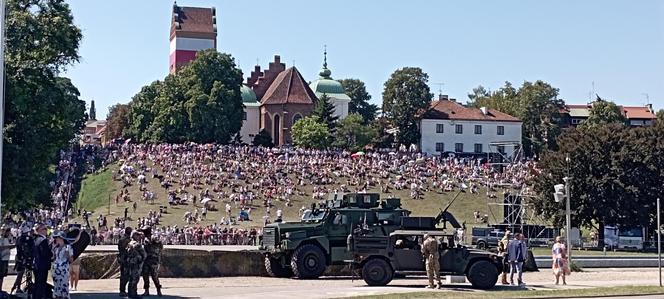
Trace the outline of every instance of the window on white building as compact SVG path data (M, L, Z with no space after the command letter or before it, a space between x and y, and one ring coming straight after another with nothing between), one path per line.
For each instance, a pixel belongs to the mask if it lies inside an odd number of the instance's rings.
M456 125L455 126L455 133L458 134L463 134L463 125L459 124L458 124Z
M482 153L483 151L483 145L479 143L475 143L477 144L474 144L474 152L477 153Z
M463 152L463 143L456 143L455 146L455 152Z
M436 152L444 152L444 143L436 143Z
M499 153L504 154L505 154L505 147L503 146L498 146L497 149Z
M582 119L574 118L572 120L572 124L577 125L583 122L583 120Z
M444 133L444 124L436 124L436 133Z
M245 112L243 112L243 120L247 120L247 113Z
M504 126L497 126L497 135L504 135Z
M480 125L475 125L474 128L475 134L482 134L482 126Z

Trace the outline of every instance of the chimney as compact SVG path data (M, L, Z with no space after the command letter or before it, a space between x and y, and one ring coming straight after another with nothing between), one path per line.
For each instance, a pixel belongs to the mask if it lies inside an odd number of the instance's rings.
M275 64L279 64L280 62L280 55L275 55L274 58L274 62Z
M439 94L439 99L440 101L445 100L449 100L449 96L447 95Z
M653 107L651 103L648 103L646 106L652 114L653 113L654 113Z
M487 107L481 107L480 109L483 115L487 115L488 113Z

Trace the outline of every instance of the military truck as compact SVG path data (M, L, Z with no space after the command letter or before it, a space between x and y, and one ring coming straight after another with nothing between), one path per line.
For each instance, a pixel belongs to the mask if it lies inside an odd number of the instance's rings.
M410 211L401 208L400 198L389 198L381 201L378 193L348 193L331 198L323 207L313 207L306 211L299 222L283 223L273 223L264 227L261 248L265 255L265 266L268 273L275 277L296 277L302 279L318 278L329 265L343 265L354 256L347 250L347 239L354 227L374 228L375 234L386 236L401 227L401 220L409 215Z
M474 288L489 289L495 286L499 274L502 270L502 258L495 254L486 251L474 249L459 245L455 245L453 235L442 230L433 228L420 230L416 229L400 230L394 231L387 236L379 236L371 234L356 233L349 240L349 249L353 252L352 267L359 269L363 279L369 286L383 286L388 284L396 274L412 274L425 272L425 263L421 252L421 248L425 234L432 235L442 241L439 247L440 275L456 275L465 276Z

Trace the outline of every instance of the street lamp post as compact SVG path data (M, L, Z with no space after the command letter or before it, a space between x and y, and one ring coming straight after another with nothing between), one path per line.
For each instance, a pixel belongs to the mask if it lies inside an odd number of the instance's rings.
M565 183L565 187L566 209L566 233L567 253L569 261L571 261L571 253L572 249L570 236L571 224L571 219L570 196L570 188L569 186L571 182L571 178L567 177L564 177L563 179Z

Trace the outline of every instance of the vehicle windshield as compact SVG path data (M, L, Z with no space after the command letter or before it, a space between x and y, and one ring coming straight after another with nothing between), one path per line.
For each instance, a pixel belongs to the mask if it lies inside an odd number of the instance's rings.
M619 236L622 237L641 237L643 236L643 232L642 229L637 227L638 228L621 228L619 231Z
M324 219L326 219L325 218L327 214L327 210L319 209L311 210L309 209L304 212L301 220L304 222L318 222Z

